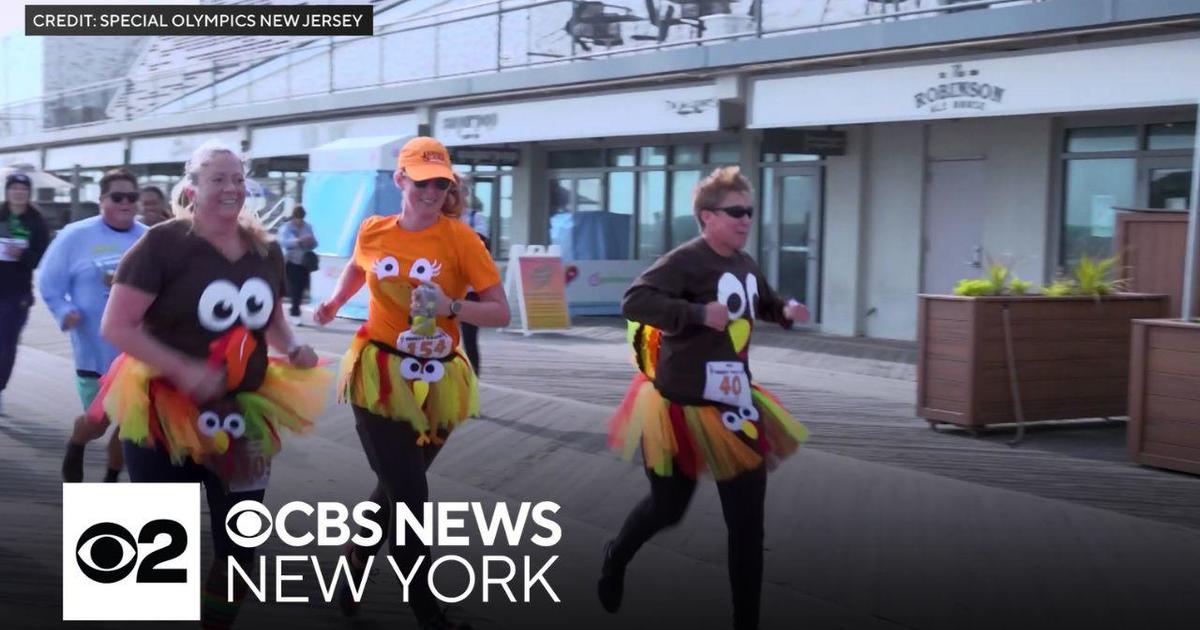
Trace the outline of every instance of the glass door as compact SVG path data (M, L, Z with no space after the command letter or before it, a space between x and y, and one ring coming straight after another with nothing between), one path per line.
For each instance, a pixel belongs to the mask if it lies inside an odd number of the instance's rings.
M1164 157L1144 158L1140 161L1139 186L1139 198L1145 208L1185 211L1190 207L1190 191L1192 172L1192 158L1183 156L1177 157Z
M820 252L822 183L820 167L787 167L770 169L769 186L764 198L759 260L764 272L781 297L793 298L806 304L813 315L812 325L816 323L819 307Z

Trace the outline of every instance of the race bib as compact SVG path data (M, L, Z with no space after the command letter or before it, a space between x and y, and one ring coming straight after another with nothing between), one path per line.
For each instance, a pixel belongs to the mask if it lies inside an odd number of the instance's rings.
M228 452L221 458L218 473L226 483L230 492L245 492L265 490L269 481L271 469L271 457L262 453L260 442L248 440L234 440L231 444Z
M737 407L752 407L752 400L749 379L746 373L744 364L737 362L707 362L706 367L705 387L703 397L707 400Z
M434 335L426 336L419 335L409 330L401 334L398 339L397 348L405 354L421 358L445 358L453 352L453 341L449 334L439 328Z

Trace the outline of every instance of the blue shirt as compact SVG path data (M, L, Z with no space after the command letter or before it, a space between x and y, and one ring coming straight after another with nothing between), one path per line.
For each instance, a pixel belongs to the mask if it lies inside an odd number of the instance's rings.
M117 265L123 255L149 228L136 221L128 231L119 231L108 226L99 215L73 223L61 230L51 243L41 263L38 279L39 292L61 328L65 317L70 313L77 312L81 315L80 321L70 332L77 370L84 370L104 374L119 352L100 336L100 325L111 288L105 282L105 274L115 274Z
M304 221L299 228L289 219L277 230L277 239L284 252L286 262L298 265L302 264L304 252L317 248L315 238L312 246L307 247L300 245L300 240L304 237L314 237L312 226Z

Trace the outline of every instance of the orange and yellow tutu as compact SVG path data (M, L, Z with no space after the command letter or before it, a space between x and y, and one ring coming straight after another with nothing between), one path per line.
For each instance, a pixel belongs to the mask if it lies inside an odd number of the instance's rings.
M188 457L199 464L211 456L220 454L226 449L201 429L199 419L204 411L149 365L123 353L116 359L102 382L101 388L88 412L89 419L100 421L106 416L119 424L119 438L145 447L165 449L175 463L181 463ZM312 427L313 420L324 410L332 374L326 369L293 367L285 361L270 359L262 386L254 391L231 394L226 400L244 420L242 439L257 442L258 451L269 457L280 451L282 430L303 434Z
M808 430L787 411L772 393L751 382L752 409L740 409L720 404L686 405L673 402L662 395L652 381L662 333L650 327L636 324L631 326L630 340L634 347L634 360L639 369L619 407L609 421L609 446L631 461L640 446L645 466L661 476L672 476L676 469L694 479L706 471L718 480L726 480L762 466L767 456L781 459L793 454L808 437Z
M441 443L443 436L469 418L479 414L479 395L477 378L466 356L458 348L445 359L422 359L404 354L394 348L371 341L364 330L360 329L342 361L337 389L339 402L349 402L374 414L410 424L420 436L419 443Z

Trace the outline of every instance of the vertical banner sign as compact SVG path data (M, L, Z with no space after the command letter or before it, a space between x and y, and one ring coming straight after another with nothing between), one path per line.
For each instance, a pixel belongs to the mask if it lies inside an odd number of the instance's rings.
M567 306L565 274L558 248L553 246L548 252L541 246L533 245L526 247L514 246L510 255L510 262L506 272L506 291L517 296L518 308L508 330L530 334L537 332L560 331L569 329L570 323Z

